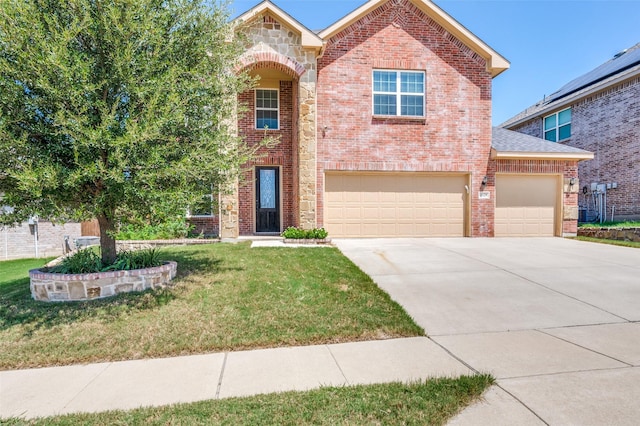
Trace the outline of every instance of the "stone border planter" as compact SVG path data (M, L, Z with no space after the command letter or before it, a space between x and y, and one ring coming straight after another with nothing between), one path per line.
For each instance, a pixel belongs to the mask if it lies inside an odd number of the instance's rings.
M627 241L640 242L640 228L625 228L615 227L593 228L579 227L577 234L581 236L622 241Z
M142 291L147 289L164 287L176 276L177 264L174 260L157 267L125 271L114 271L84 274L58 274L43 272L38 269L30 270L29 274L31 282L30 287L32 296L35 300L52 302L63 301L79 301L99 299L133 291Z
M317 239L294 239L284 238L284 243L287 244L304 244L308 245L321 244L330 244L331 242L331 238Z

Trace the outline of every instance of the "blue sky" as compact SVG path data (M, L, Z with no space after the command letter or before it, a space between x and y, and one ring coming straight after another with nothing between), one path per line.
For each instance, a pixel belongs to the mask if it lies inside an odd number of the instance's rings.
M571 80L587 72L610 59L615 54L640 42L640 0L434 0L435 3L511 62L511 68L493 80L493 123L497 125L555 91ZM273 0L274 3L312 30L324 29L364 3L366 0ZM235 16L258 4L260 0L233 0L231 6Z

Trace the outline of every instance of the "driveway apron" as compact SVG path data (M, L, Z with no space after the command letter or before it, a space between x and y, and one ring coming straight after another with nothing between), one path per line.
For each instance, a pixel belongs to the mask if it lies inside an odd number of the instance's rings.
M468 408L451 421L457 425L485 424L580 425L623 424L636 425L640 416L640 320L640 250L636 249L557 238L434 239L344 239L334 241L343 253L367 273L423 327L431 339L477 372L491 372L497 379L497 386L488 391L481 402Z

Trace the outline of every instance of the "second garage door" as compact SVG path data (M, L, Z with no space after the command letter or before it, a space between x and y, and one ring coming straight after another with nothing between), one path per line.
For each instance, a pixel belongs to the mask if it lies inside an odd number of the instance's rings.
M555 175L496 175L496 199L495 222L495 236L511 236L515 237L526 236L552 236L556 235L556 229L559 183L559 177Z
M465 186L467 182L467 175L438 175L411 173L326 173L325 178L325 226L332 237L383 237L464 236L465 212Z

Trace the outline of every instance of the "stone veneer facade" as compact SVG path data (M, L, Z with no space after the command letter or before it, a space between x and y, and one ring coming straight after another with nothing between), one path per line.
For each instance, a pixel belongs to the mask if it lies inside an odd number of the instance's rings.
M52 302L57 301L80 301L97 299L134 291L141 291L163 287L169 283L176 275L177 263L172 261L157 267L126 271L116 271L82 274L58 274L43 272L39 270L33 270L29 272L31 283L30 287L32 296L35 300Z
M280 144L270 149L262 149L258 159L248 164L240 182L233 183L228 191L220 196L220 237L225 238L253 234L255 230L254 178L255 166L268 165L280 167L281 195L281 227L298 226L309 229L316 225L316 190L315 186L316 144L316 60L317 50L302 46L302 36L279 21L269 13L263 13L244 24L241 29L248 40L246 52L241 58L241 68L257 76L266 73L275 73L283 76L279 83L280 97L280 129L268 130L267 135L281 138ZM249 107L247 114L238 117L238 133L251 145L259 142L265 134L265 130L256 130L253 108L254 94L252 90L239 95L239 103Z

